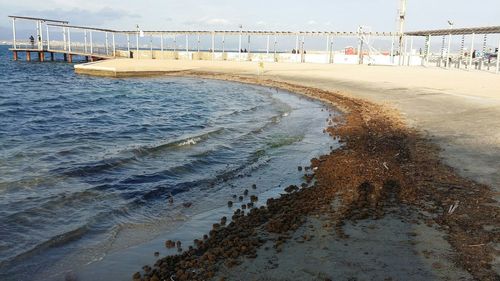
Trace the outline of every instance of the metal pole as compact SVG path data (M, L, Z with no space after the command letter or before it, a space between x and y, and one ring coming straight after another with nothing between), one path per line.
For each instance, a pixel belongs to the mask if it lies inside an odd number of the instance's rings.
M410 52L408 58L408 66L412 65L411 64L411 60L413 51L413 41L414 43L413 39L414 40L413 36L411 37L410 38Z
M108 37L108 32L105 32L105 48L106 54L107 56L109 52L109 48L108 44L109 46Z
M40 49L43 50L43 30L42 21L39 21L40 31Z
M139 32L140 34L139 29L137 25L136 40L136 51L137 53L135 57L136 57L138 60L140 56L139 53Z
M161 40L160 44L161 54L162 60L164 57L164 46L163 37L163 33L161 33L160 36L160 40Z
M299 47L300 49L299 44L299 36L297 33L296 38L296 45L295 43L296 47L296 53L299 54L300 54Z
M223 33L222 38L222 52L224 55L225 51L225 33Z
M248 36L248 43L247 41L248 48L247 52L250 53L251 51L251 47L250 49L251 45L251 38L250 40L251 36L249 34Z
M187 33L185 37L186 41L186 52L189 57L189 40L188 35Z
M178 51L177 50L177 46L176 41L177 43L176 39L176 35L174 35L173 38L174 52Z
M113 53L113 57L116 57L116 51L115 38L115 34L113 31L112 36L112 41Z
M68 26L67 30L68 36L68 51L71 52L71 40L70 29Z
M201 35L197 34L197 51L199 54L200 50L200 36Z
M212 60L214 60L215 56L215 32L212 32L211 44L212 52Z
M154 58L153 53L153 35L150 35L150 45L151 59L152 59Z
M450 57L451 45L451 38L452 36L450 32L448 39L448 45L446 59L446 64L447 68L450 68L451 65L449 61L450 61Z
M330 50L329 59L329 63L333 63L334 62L333 55L333 41L334 37L332 35L330 38Z
M90 54L93 54L93 41L92 30L89 30L90 46Z
M39 26L40 28L40 22L38 21L36 21L36 33L37 39L36 37L37 43L37 49L39 49L40 51L41 47L40 36L40 31Z
M242 28L240 27L239 42L239 50L238 48L239 56L240 61L241 59L241 55L242 39Z
M496 68L496 73L498 74L500 71L500 38L499 41L497 52Z
M305 35L302 36L301 47L301 62L304 63L305 61L305 51L304 47L305 43Z
M127 32L126 36L127 42L127 50L129 53L130 55L130 36Z
M400 1L399 20L399 65L402 65L403 61L401 59L403 50L404 38L404 30L406 14L406 0L402 0Z
M277 36L275 33L274 40L274 61L277 62L277 56L276 58L277 52Z
M50 51L50 42L49 31L49 27L50 26L46 25L46 29L47 41L47 50Z
M84 53L87 53L87 31L85 28L84 33Z
M427 38L426 55L426 64L428 63L430 54L431 46L431 35L428 35Z
M391 63L394 64L394 48L395 40L395 36L392 36L391 39L391 47L390 51Z
M469 70L473 69L472 68L473 59L473 55L475 51L474 49L474 45L475 33L473 33L472 36L471 41L471 45L469 57Z
M16 18L12 18L13 38L13 48L15 49L17 48L16 37L16 29L15 22Z
M65 27L62 27L63 37L64 48L63 48L66 52L67 47L65 46L67 45L66 42L67 41L66 38L66 32Z
M269 54L270 40L270 35L267 35L267 39L266 50L266 54Z

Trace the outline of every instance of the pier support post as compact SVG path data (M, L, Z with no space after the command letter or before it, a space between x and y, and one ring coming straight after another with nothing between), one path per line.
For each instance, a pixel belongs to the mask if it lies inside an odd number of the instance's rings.
M44 52L38 52L38 59L40 62L44 62Z
M26 54L26 59L27 61L31 61L31 52L27 51Z
M63 59L64 61L68 61L68 57L67 53L64 53L63 55Z
M14 61L17 61L18 59L18 52L17 51L13 51L13 57Z
M54 53L52 52L50 52L50 57L51 61L54 61Z
M67 59L68 62L71 63L73 62L72 57L74 56L72 54L68 54Z

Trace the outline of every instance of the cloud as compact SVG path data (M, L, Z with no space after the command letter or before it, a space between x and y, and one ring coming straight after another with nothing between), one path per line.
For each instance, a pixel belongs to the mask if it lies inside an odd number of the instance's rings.
M128 18L141 18L139 14L134 13L124 10L106 7L98 10L88 10L77 8L66 10L59 9L41 10L27 10L20 13L21 14L30 15L30 16L64 20L69 20L70 24L79 25L98 26L109 22L116 21Z
M201 18L203 19L186 21L184 23L185 25L196 26L203 26L207 25L214 26L226 26L232 24L228 19L220 18Z
M318 23L314 20L310 20L306 23L309 25L315 25Z

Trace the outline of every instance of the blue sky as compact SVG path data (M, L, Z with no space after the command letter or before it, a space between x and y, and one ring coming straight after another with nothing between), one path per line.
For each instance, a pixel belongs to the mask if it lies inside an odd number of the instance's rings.
M308 0L304 1L260 0L243 1L239 0L177 0L145 1L129 0L24 0L20 1L0 0L0 21L1 35L10 30L10 23L6 15L13 14L68 19L72 24L87 25L120 29L133 29L137 23L144 29L236 29L240 23L247 29L317 30L354 31L358 25L371 26L373 30L386 31L396 30L396 15L400 0ZM457 27L468 26L500 25L500 6L497 0L468 1L462 0L408 0L407 30L447 27L447 19L452 19Z

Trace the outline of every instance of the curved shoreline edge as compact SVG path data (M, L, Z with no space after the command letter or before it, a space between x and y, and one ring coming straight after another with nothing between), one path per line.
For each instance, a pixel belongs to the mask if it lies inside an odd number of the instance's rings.
M206 238L197 241L195 247L178 255L161 258L153 268L145 267L143 274L133 276L144 280L167 279L174 276L175 280L204 280L215 276L220 267L230 268L242 263L242 257L256 258L256 250L268 240L273 240L276 252L290 239L291 234L301 226L308 217L316 215L323 217L329 222L324 228L329 228L340 237L344 236L343 227L347 221L373 220L374 222L402 206L410 208L411 212L419 214L417 223L435 227L446 234L447 241L453 246L455 263L479 280L497 280L499 276L492 267L495 256L495 244L499 242L498 233L489 228L500 225L499 212L492 198L494 194L488 186L479 184L460 176L450 167L442 163L437 146L419 132L407 126L396 111L365 100L349 97L339 93L257 77L208 72L187 69L168 72L142 73L138 76L163 75L188 76L233 81L279 88L323 101L336 107L345 114L338 126L328 128L329 133L344 143L344 147L312 161L311 167L316 168L314 173L308 174L308 178L316 177L316 183L313 187L288 189L289 193L269 202L265 208L255 209L244 215L237 211L228 225L215 225ZM342 203L340 207L330 208L332 201L339 199ZM139 73L130 72L127 77L135 76Z

